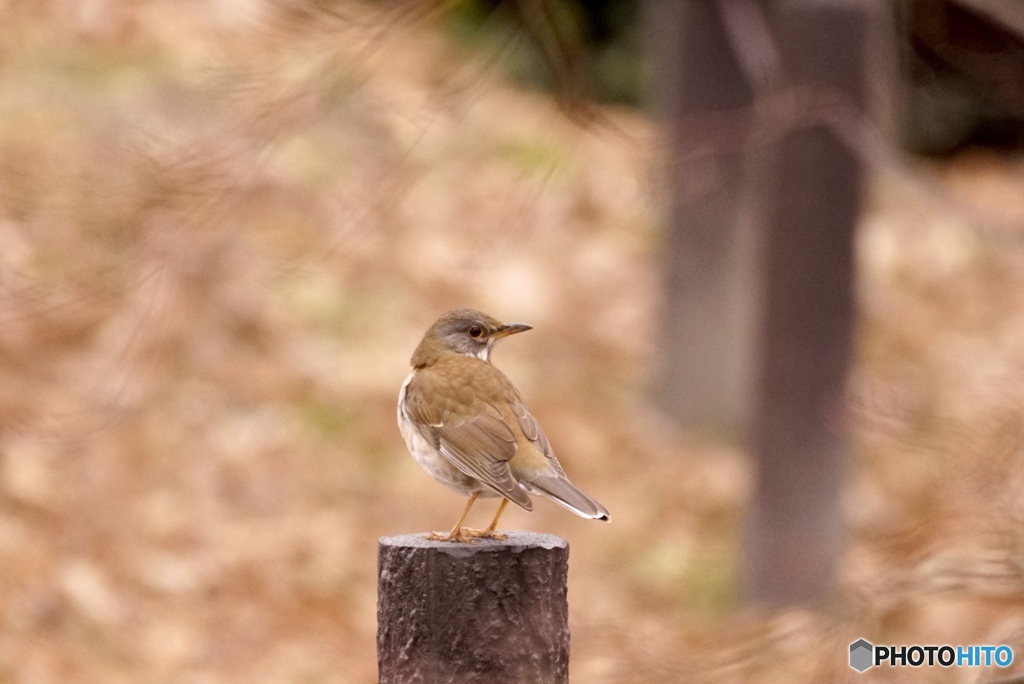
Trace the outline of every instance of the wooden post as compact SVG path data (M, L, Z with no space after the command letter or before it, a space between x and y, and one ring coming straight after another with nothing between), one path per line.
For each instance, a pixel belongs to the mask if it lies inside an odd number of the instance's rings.
M470 544L428 541L423 533L379 539L378 620L377 639L380 684L428 683L551 684L568 682L569 638L567 600L568 543L557 536L514 531L504 541L482 540Z
M834 594L843 544L842 496L844 468L848 449L844 417L844 387L851 354L854 318L854 231L859 213L863 164L854 152L823 124L791 129L770 152L776 161L752 178L762 205L759 216L766 243L762 310L756 364L758 376L750 443L760 471L746 535L745 584L748 597L761 602L777 604L824 601ZM771 17L790 85L814 90L859 109L863 100L863 69L869 16L861 0L775 0Z
M670 196L663 253L664 257L663 305L659 313L660 328L653 393L660 408L688 428L734 436L746 434L749 417L748 393L751 382L752 293L758 289L755 246L746 221L741 220L745 130L735 113L750 107L754 97L732 49L715 0L648 1L648 10L656 80L654 96L661 117L666 118L670 156L666 170Z

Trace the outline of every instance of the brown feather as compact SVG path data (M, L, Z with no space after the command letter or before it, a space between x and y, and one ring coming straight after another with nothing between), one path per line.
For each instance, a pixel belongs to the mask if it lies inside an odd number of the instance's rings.
M445 379L451 369L442 360L416 372L406 391L406 412L409 417L438 449L443 456L462 472L477 479L483 484L528 510L532 510L532 503L511 472L509 461L515 456L517 449L515 432L495 405L473 392L456 391L466 386L463 382ZM433 409L422 399L427 392L431 393ZM484 361L478 361L490 369L499 372ZM460 379L466 377L458 373Z

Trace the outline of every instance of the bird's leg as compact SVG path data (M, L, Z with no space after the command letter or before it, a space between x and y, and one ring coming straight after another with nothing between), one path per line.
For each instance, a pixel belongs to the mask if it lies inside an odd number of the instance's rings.
M509 501L508 499L503 498L494 518L488 527L483 530L465 529L462 534L472 537L478 537L489 538L499 540L507 539L506 535L496 532L496 528L499 520Z
M450 532L446 534L436 532L432 532L427 535L427 539L435 541L462 541L460 542L471 541L463 535L461 527L475 501L479 497L479 492L473 492L468 501L461 515Z

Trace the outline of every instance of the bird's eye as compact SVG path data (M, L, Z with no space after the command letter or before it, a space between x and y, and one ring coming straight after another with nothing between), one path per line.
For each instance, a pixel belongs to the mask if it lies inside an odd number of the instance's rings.
M469 335L473 338L479 338L483 333L483 329L479 326L475 325L469 328Z

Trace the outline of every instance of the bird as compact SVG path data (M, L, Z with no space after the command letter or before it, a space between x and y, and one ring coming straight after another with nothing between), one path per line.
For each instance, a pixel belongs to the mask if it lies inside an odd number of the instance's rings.
M607 509L571 482L558 462L547 437L511 380L490 362L490 354L497 340L533 329L524 323L504 323L475 309L461 308L442 314L427 331L410 358L412 370L400 389L397 414L399 427L411 455L434 479L469 497L464 510L449 533L431 532L428 540L466 542L482 538L506 539L496 528L509 500L530 512L534 506L529 494L544 496L584 518L611 521ZM481 530L463 528L463 523L477 498L503 497L491 524Z

